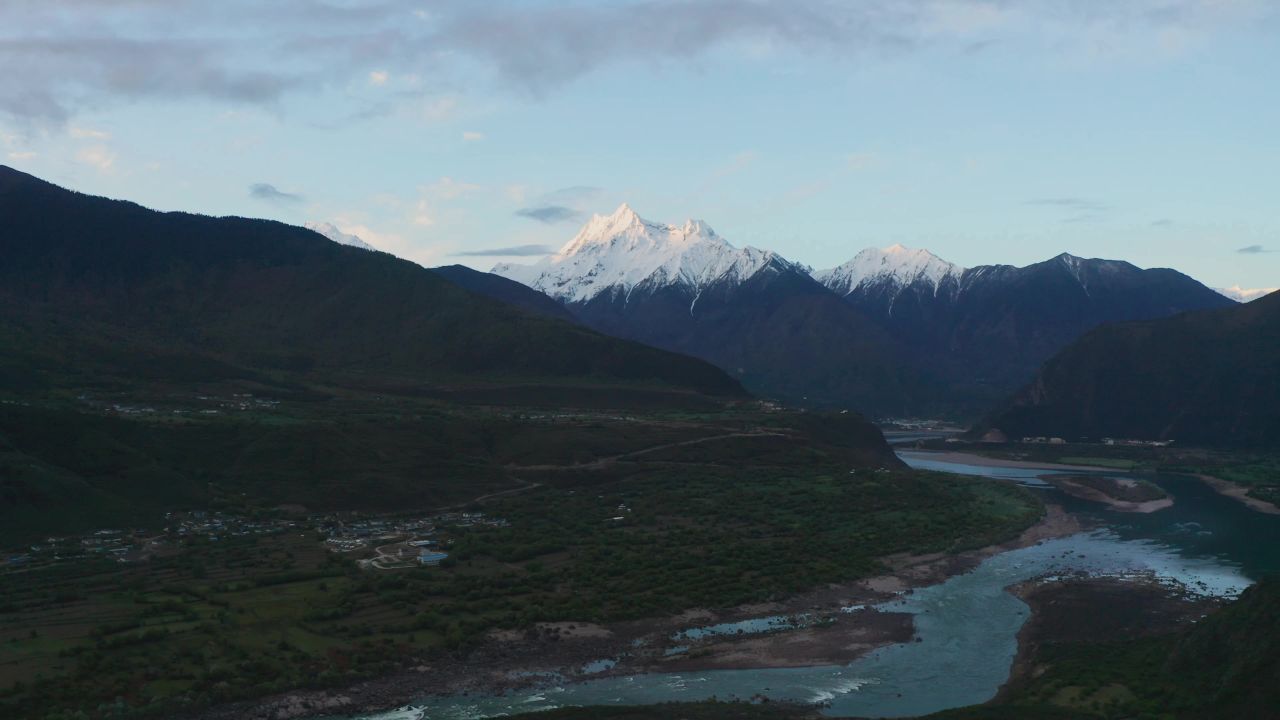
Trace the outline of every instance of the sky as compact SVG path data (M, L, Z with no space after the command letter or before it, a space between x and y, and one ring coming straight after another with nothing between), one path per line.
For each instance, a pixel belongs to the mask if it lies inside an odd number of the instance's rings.
M869 245L923 247L957 264L1029 264L1063 252L1181 270L1214 287L1280 286L1280 7L1270 0L601 0L327 0L2 0L0 9L0 162L76 190L136 201L158 209L332 223L381 249L429 266L460 263L484 270L504 261L530 262L566 243L591 213L608 213L624 201L652 221L704 220L735 245L754 245L818 268L835 266Z

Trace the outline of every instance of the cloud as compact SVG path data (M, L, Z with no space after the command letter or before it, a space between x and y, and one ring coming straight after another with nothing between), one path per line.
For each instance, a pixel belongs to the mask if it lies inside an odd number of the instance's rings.
M1215 291L1238 302L1247 303L1275 292L1280 291L1280 288L1273 287L1269 288L1243 288L1238 284L1228 288L1214 288Z
M100 172L108 172L112 167L116 160L116 154L108 148L104 146L93 146L79 151L76 155L76 160L82 164L90 166L96 169Z
M1077 197L1053 197L1049 198L1039 198L1026 201L1025 204L1043 206L1060 207L1073 210L1098 212L1110 209L1109 205L1098 201Z
M23 161L36 158L38 154L32 151L11 151L7 156L10 161Z
M465 86L474 69L487 69L502 83L537 97L604 67L626 63L687 65L691 60L724 56L765 57L782 52L825 55L827 59L843 60L946 49L959 53L1011 40L1030 41L1052 53L1131 58L1141 62L1176 54L1230 28L1255 26L1280 14L1277 3L1215 0L1137 0L1121 3L1091 3L1056 0L864 0L855 3L830 0L633 0L604 3L574 2L539 3L436 0L428 13L421 10L421 0L371 0L364 2L221 0L65 0L42 2L0 2L0 28L17 28L0 37L0 114L40 123L64 124L81 111L132 102L198 100L273 107L297 93L321 93L345 82L377 85L394 78L423 78L418 93ZM623 42L600 28L621 28L644 42ZM421 112L429 119L452 110L430 104ZM387 102L413 102L413 92Z
M458 108L458 98L450 96L429 99L422 105L420 115L423 121L434 124L446 122L452 119L456 115Z
M86 128L76 127L72 126L69 130L70 136L75 139L87 139L106 140L111 138L110 134L104 131Z
M578 220L586 216L588 207L603 193L603 188L587 185L578 185L561 188L542 194L531 200L529 204L514 211L514 215L547 224L553 224ZM508 188L508 193L517 203L526 203L526 189L523 185Z
M1101 219L1104 215L1113 209L1112 205L1099 201L1086 198L1070 196L1054 197L1038 198L1025 201L1025 205L1059 209L1068 214L1060 222L1068 224L1090 222Z
M1174 224L1174 220L1167 218L1162 218L1153 221L1150 223L1152 227L1168 227Z
M418 197L412 203L409 221L414 225L421 227L431 227L437 225L440 214L450 212L450 205L454 205L458 200L483 190L480 185L458 180L446 175L431 183L417 187Z
M1261 245L1256 244L1240 248L1235 252L1242 254L1258 254L1276 252L1276 251L1267 249Z
M546 245L529 244L525 245L503 247L453 253L456 257L493 257L497 256L516 257L538 256L554 253L555 249Z
M583 213L572 208L560 205L543 205L539 206L527 207L515 211L515 215L549 224L571 221L581 218Z
M419 188L423 194L442 199L451 200L482 190L480 185L456 180L448 176L444 176L433 183Z
M462 134L462 139L467 142L477 142L485 139L485 134L477 131L464 131Z
M59 35L56 22L39 35L0 38L0 64L7 69L0 81L0 113L39 122L61 124L85 106L96 106L112 102L162 98L167 99L200 98L241 103L271 104L300 80L282 72L240 67L221 48L203 41L157 38L140 39L111 35L84 35L88 28L65 28ZM19 6L16 13L11 9L0 10L0 27L41 27L29 23Z
M252 198L268 202L279 203L297 203L303 201L304 197L298 194L281 191L273 185L266 183L256 183L249 186L249 194Z

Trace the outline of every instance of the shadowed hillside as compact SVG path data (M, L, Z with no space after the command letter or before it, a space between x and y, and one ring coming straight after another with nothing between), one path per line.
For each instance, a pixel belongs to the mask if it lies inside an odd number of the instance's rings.
M481 272L462 265L452 265L432 268L433 271L457 285L475 293L539 314L572 322L576 322L572 314L559 303L545 294L517 282L492 273Z
M1013 438L1039 435L1097 439L1104 437L1175 440L1181 444L1274 446L1280 439L1280 292L1250 303L1225 309L1187 313L1166 319L1106 325L1084 336L1046 363L1035 381L985 424L1000 429Z
M637 384L725 396L741 395L738 384L707 363L611 338L560 321L529 315L467 292L413 263L332 243L312 231L267 221L154 212L133 204L76 194L7 168L0 168L0 211L6 219L0 245L5 261L0 267L0 329L6 345L0 388L37 389L100 381L102 373L167 378L325 373L356 377L370 373L445 384L474 380Z

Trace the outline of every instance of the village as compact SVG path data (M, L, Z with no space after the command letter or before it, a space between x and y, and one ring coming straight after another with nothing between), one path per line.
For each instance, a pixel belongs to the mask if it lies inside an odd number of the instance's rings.
M436 566L448 563L449 553L445 549L453 543L452 533L462 529L477 527L508 527L507 521L472 512L447 512L427 517L415 518L346 518L336 515L323 518L315 527L325 538L326 545L332 552L368 554L371 550L372 557L362 557L356 560L359 567L375 570L391 570L419 566Z
M457 531L475 527L507 527L508 522L478 513L452 512L410 517L369 516L340 513L319 514L301 518L275 515L249 516L217 511L166 512L163 530L103 528L77 535L47 537L43 541L0 553L0 573L51 566L57 564L108 560L120 563L141 563L153 556L180 554L187 546L304 530L315 532L330 552L356 555L356 565L369 570L387 570L440 565L449 559L447 549Z

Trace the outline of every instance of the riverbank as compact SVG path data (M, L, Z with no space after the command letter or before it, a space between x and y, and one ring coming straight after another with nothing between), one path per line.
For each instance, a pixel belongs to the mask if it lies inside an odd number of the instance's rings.
M1193 474L1193 476L1200 480L1220 494L1238 501L1256 511L1268 514L1280 515L1280 507L1270 502L1248 495L1249 490L1247 486L1205 474Z
M1045 475L1041 478L1068 495L1090 501L1104 503L1116 512L1149 513L1171 507L1175 501L1158 487L1150 483L1135 479L1094 476Z
M901 450L900 455L911 454L938 462L943 462L984 467L1030 469L1116 472L1116 468L1088 465L1072 465L1059 463L1013 460L971 453L950 451L916 450Z
M641 673L845 665L875 649L912 640L915 634L912 614L862 609L968 571L992 555L1083 531L1079 520L1051 504L1038 522L1007 542L957 554L901 555L882 558L890 572L854 582L828 585L778 602L756 604L718 611L694 609L672 617L600 625L591 623L542 623L522 631L494 631L471 653L443 659L337 690L296 691L254 702L216 708L197 716L205 720L287 720L318 715L347 715L383 711L405 706L427 695L493 695L550 682L565 683ZM742 623L744 628L758 628L763 618L783 618L796 626L759 633L737 631L690 640L684 630Z
M991 703L998 704L1007 701L1029 682L1047 671L1039 651L1047 644L1080 643L1102 643L1173 633L1188 627L1224 604L1225 600L1194 594L1181 585L1160 581L1148 574L1130 577L1074 578L1039 578L1012 586L1008 590L1031 607L1031 615L1018 634L1018 650L1008 679Z

